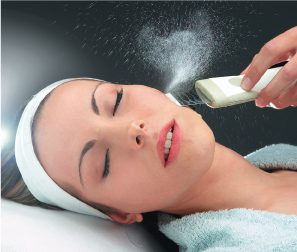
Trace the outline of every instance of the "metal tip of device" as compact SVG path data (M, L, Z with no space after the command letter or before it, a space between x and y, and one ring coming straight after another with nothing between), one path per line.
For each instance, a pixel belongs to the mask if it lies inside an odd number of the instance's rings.
M188 82L186 83L180 83L178 86L178 87L171 89L169 93L183 106L183 105L192 106L204 104L204 101L198 96L196 92L194 83L190 83ZM182 89L183 86L186 87Z

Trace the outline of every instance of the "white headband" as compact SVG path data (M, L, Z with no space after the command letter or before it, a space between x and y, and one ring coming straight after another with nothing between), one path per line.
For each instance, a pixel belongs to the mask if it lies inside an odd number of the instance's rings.
M105 214L81 201L69 194L60 187L50 178L41 165L35 154L32 141L31 128L34 116L39 105L46 95L58 86L65 83L73 80L86 79L101 81L101 80L89 78L74 78L70 79L65 79L54 83L46 87L36 94L33 97L27 105L21 117L17 130L15 142L15 156L17 164L23 179L29 190L38 200L44 203L57 206L70 211L99 217L111 220L111 218Z

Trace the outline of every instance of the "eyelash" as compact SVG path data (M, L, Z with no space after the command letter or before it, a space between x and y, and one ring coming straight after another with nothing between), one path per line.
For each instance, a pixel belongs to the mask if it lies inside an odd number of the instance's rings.
M121 88L120 91L117 91L117 95L115 104L113 112L113 117L118 107L118 105L119 105L123 95L123 88Z
M109 148L106 153L105 160L105 164L103 174L103 178L107 177L109 173L109 165L110 163ZM115 104L113 112L113 117L115 113L116 112L122 98L123 94L123 89L122 87L120 91L117 91L117 95Z
M103 173L103 178L107 177L109 173L109 165L110 161L109 154L109 148L106 153L105 160L105 165Z

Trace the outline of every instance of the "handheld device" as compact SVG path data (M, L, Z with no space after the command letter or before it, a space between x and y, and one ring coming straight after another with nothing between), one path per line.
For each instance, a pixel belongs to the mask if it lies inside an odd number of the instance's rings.
M234 76L218 77L200 80L195 81L195 90L200 100L200 103L204 103L212 108L217 108L230 106L247 102L251 101L256 99L261 90L267 86L267 85L274 77L282 67L278 67L274 68L268 69L258 82L256 84L251 91L246 91L239 86L242 80L244 75ZM178 104L178 105L187 104L187 101L184 99L179 99L180 94L175 94L174 92L166 93L167 97Z
M256 99L261 90L266 87L269 82L271 81L281 68L281 67L274 68L268 69L262 77L257 83L252 90L248 92L241 88L240 84L244 75L234 76L220 77L201 80L196 81L195 87L197 94L204 103L213 108L225 107L243 103L251 101Z

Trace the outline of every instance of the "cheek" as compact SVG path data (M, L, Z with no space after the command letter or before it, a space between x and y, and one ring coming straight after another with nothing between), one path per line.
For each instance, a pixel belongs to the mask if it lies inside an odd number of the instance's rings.
M156 111L160 111L160 108L164 108L164 106L167 106L171 104L171 102L163 93L156 89L144 86L137 86L132 90L133 94L133 102L134 102L140 106L147 109L147 111L153 110Z
M214 134L210 128L198 113L190 109L186 108L186 112L190 114L189 115L188 117L190 119L186 121L185 130L187 134L187 140L189 140L195 147L195 151L196 151L198 155L199 153L204 156L206 157L213 154L215 142Z
M144 161L139 159L138 157L131 158L126 158L122 156L121 158L114 162L114 170L110 174L109 188L111 192L114 191L120 201L121 198L125 199L137 194L144 188L150 185L150 179L152 175L148 172L150 171L149 167L143 165Z
M184 109L183 114L187 115L186 120L182 121L183 123L183 136L181 150L182 150L183 158L184 159L180 160L186 164L186 169L196 178L201 177L210 167L213 160L215 145L215 141L213 133L206 123L202 119L197 113L189 109Z
M152 211L156 210L159 205L159 198L162 198L161 202L164 201L163 193L168 191L168 181L165 179L160 166L151 162L136 157L133 159L128 159L122 158L119 167L116 167L117 171L113 173L113 177L110 181L109 192L109 204L126 212L137 212Z
M203 122L200 129L195 131L197 138L196 136L196 140L194 143L195 147L196 146L195 150L200 161L200 163L206 166L210 166L213 159L214 153L215 141L213 133L207 125Z

